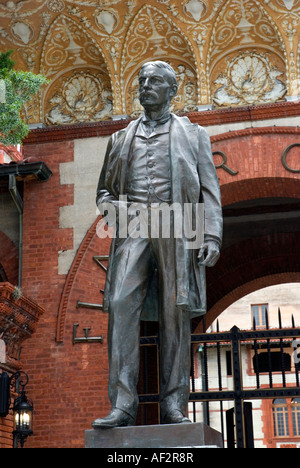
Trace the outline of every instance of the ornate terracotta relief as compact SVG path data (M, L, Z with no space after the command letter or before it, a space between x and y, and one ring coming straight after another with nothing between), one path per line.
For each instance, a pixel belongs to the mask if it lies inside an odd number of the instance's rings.
M215 105L222 106L247 105L270 102L275 102L282 99L287 92L284 60L280 53L283 48L283 40L272 20L255 0L231 0L227 6L220 13L215 24L214 34L211 41L209 55L211 82L212 99Z
M46 124L51 125L63 124L67 123L90 122L107 118L111 115L112 105L111 85L106 66L97 44L74 20L62 15L52 24L44 44L41 71L53 80L51 84L45 93L43 114Z
M45 121L48 125L67 124L85 122L90 122L103 120L111 115L112 107L112 96L109 87L110 83L104 74L82 70L77 72L66 73L59 79L55 81L55 85L51 88L48 94L51 98L45 100L46 106Z
M178 74L179 92L173 103L173 112L187 112L197 110L198 106L209 105L226 107L256 104L294 98L300 95L300 0L150 0L146 3L140 0L3 0L0 5L0 50L15 49L14 57L17 67L46 75L52 83L27 106L24 112L28 123L44 122L48 125L56 125L109 119L113 116L126 114L134 117L142 112L137 97L136 75L141 65L149 60L161 59L169 62Z
M260 54L254 51L246 51L238 56L226 59L228 64L226 70L220 74L214 82L218 87L213 96L213 102L218 106L247 105L258 103L268 103L275 102L283 98L287 91L285 83L278 78L284 73L279 69L272 66L267 55Z
M195 58L194 59L192 48L181 31L177 29L171 21L157 9L146 5L140 11L132 23L125 40L124 53L122 60L122 76L125 90L123 111L132 116L138 115L142 110L138 98L138 72L142 64L150 60L162 60L166 61L172 65L177 75L178 81L178 94L173 101L172 106L172 111L177 112L182 112L196 109L197 82Z

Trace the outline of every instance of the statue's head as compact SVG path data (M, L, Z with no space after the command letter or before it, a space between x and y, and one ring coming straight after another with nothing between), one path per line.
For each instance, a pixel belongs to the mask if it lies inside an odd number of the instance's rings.
M145 109L156 110L169 105L172 99L176 95L178 88L175 72L171 66L167 63L162 61L151 61L153 62L148 62L142 66L139 76L139 90L140 102Z

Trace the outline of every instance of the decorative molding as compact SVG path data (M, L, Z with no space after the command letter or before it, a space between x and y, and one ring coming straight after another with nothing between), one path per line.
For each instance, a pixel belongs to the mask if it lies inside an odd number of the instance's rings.
M237 122L243 122L267 120L274 119L274 126L276 123L275 119L299 116L300 112L300 102L281 102L283 103L268 104L257 106L223 109L190 113L186 114L193 123L197 123L204 127L216 125L220 125ZM32 144L41 144L49 142L66 141L81 138L100 137L109 136L115 132L124 128L129 124L130 119L122 119L118 120L104 121L93 123L39 128L32 130L29 135L24 141L25 147Z
M112 94L108 86L107 76L100 73L81 70L59 80L56 80L52 95L48 101L48 111L45 115L45 123L51 125L58 125L67 123L92 122L106 119L111 116L112 108Z
M230 139L241 138L249 136L262 135L271 134L276 135L281 134L285 134L300 135L300 127L260 127L256 128L251 128L228 132L222 134L216 135L211 137L211 142L214 143Z
M269 61L270 69L282 73L269 81L268 101L282 99L283 85L287 90L287 95L292 98L300 95L299 43L300 29L300 0L149 0L146 4L140 0L132 0L125 2L118 0L36 0L20 0L16 2L4 0L0 6L0 50L13 49L17 68L44 74L53 81L37 95L26 107L24 117L30 125L47 121L48 125L107 119L112 114L118 115L125 114L135 117L140 110L136 97L136 81L137 72L142 64L153 59L167 60L182 77L179 67L185 67L185 76L173 105L173 112L191 112L196 107L213 105L212 98L220 87L216 81L228 66L247 50L250 54L257 53ZM60 92L77 73L92 74L96 82L100 71L106 78L101 77L100 101L105 101L96 117L90 112L75 112L73 106L69 109ZM221 99L221 106L238 106L250 100L240 101ZM256 105L260 101L261 94L250 95ZM227 95L232 97L232 89L223 89Z
M286 85L282 81L277 78L285 73L271 64L266 54L259 54L254 51L246 51L228 61L227 69L218 76L214 83L221 86L217 88L212 98L214 103L219 106L242 105L250 105L261 102L275 102L282 99L287 91Z
M0 334L1 338L6 344L7 355L8 357L7 362L11 366L18 368L21 366L19 360L18 362L20 346L22 345L23 341L31 337L36 330L40 316L44 313L44 309L41 307L34 301L26 297L16 288L11 283L5 282L7 283L0 283Z
M133 117L138 116L142 111L138 97L138 72L142 64L147 61L156 60L163 60L168 62L175 69L178 80L178 92L171 104L172 111L177 113L188 111L197 107L197 69L196 60L193 49L189 39L170 19L167 15L157 8L147 4L142 7L133 20L125 39L123 51L121 75L122 75L123 91L123 113L126 113Z

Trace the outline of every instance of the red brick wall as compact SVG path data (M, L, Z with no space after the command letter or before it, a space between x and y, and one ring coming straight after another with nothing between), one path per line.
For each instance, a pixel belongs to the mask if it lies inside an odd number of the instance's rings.
M13 428L13 422L12 417L13 416L9 415L5 418L1 418L0 416L0 448L13 448L13 438L12 434Z
M287 159L288 166L292 169L298 169L298 173L289 172L282 164L282 154L289 145L299 142L300 131L298 127L269 127L265 128L252 128L219 135L211 137L213 152L222 151L227 157L227 166L239 174L231 175L222 168L216 169L220 180L223 206L252 198L267 197L299 197L300 161L299 157L300 146L294 147L288 152ZM222 156L215 155L214 160L216 165L222 164Z
M270 127L266 128L255 128L232 132L212 137L212 143L213 151L220 151L227 156L226 166L239 173L231 175L222 168L217 169L221 188L222 202L223 207L239 202L254 199L268 197L299 198L300 188L300 173L292 172L286 169L282 163L282 154L288 146L299 142L299 128L279 127ZM207 326L226 308L238 299L251 292L270 285L293 281L299 281L299 258L295 253L295 246L300 242L299 234L284 232L246 240L223 251L216 268L207 270L208 307ZM300 145L289 150L286 160L289 168L300 170ZM215 165L223 163L221 155L215 155Z
M79 323L77 336L84 336L83 327L91 327L90 336L99 336L104 334L104 344L106 342L107 316L100 311L76 308L78 300L94 303L102 303L100 289L104 288L105 274L95 262L92 256L108 253L108 245L100 245L94 229L83 243L68 277L58 274L58 251L73 249L73 229L59 229L59 207L73 203L73 185L60 185L59 172L59 164L73 160L73 143L64 142L26 147L26 156L31 156L44 161L54 174L49 181L42 183L29 182L25 188L24 200L23 277L23 289L25 294L36 299L46 312L40 320L37 332L24 346L22 353L22 361L29 376L28 393L34 402L35 411L34 424L34 436L28 439L26 447L84 447L84 431L91 427L91 423L95 418L105 414L108 410L106 346L99 343L91 344L72 344L73 323ZM58 314L62 302L67 306L67 316L62 322L62 341L57 343Z
M92 227L82 244L68 276L58 275L58 251L73 249L73 229L59 229L59 207L73 203L73 186L59 184L59 163L73 161L73 142L64 141L26 146L26 156L32 156L44 161L54 174L46 183L31 182L26 185L24 198L23 283L24 293L38 302L46 310L33 337L24 344L22 355L23 366L30 378L28 392L35 405L34 436L28 439L26 447L84 447L84 430L90 428L94 418L105 415L109 408L107 393L108 370L106 347L107 316L100 310L77 308L77 301L96 303L102 302L100 290L104 288L105 273L93 260L94 255L108 254L108 243L98 239ZM223 203L227 205L237 201L264 196L299 196L299 174L288 172L281 164L281 155L286 146L296 141L299 136L293 128L286 132L273 128L271 132L258 129L233 133L212 138L214 150L226 153L228 166L239 172L236 176L230 175L221 168L217 170L222 188ZM225 263L218 268L225 274L218 277L218 286L213 278L208 278L212 288L220 293L210 306L218 306L217 315L229 298L233 303L234 297L228 296L233 289L243 285L232 284L232 275L226 275ZM90 336L104 336L104 344L71 344L74 323L80 323L76 334L83 337L83 327L91 327ZM292 150L289 156L290 168L297 164L297 151ZM266 277L274 266L271 255ZM277 242L279 250L282 242L292 243L287 237ZM240 254L236 251L238 268L243 271L239 258ZM245 275L243 282L252 281L252 277ZM257 282L252 288L260 287Z
M64 359L65 350L55 344L55 334L57 315L60 299L66 277L58 275L58 251L73 248L73 233L71 229L59 229L59 206L73 204L73 186L60 185L59 170L59 163L73 161L73 142L62 143L45 144L34 147L26 148L25 157L34 157L45 162L54 174L48 182L29 182L25 184L24 195L23 256L23 288L24 294L35 299L44 307L46 312L40 322L36 333L29 342L25 344L22 354L25 369L29 376L28 393L34 402L35 409L34 428L35 436L28 439L27 446L42 447L53 447L64 443L64 433L69 440L69 435L64 429L64 421L68 420L67 404L65 396L66 388L72 388L72 378L66 383L64 378L68 371L67 363ZM74 392L78 383L74 382Z

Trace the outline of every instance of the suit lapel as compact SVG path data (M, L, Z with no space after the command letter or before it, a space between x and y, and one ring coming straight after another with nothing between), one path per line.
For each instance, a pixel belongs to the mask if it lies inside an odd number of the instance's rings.
M121 167L120 178L120 194L125 194L127 175L128 163L131 145L137 129L140 122L141 118L131 122L125 131L125 137L122 146L120 150Z

